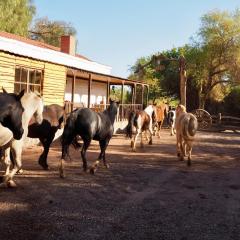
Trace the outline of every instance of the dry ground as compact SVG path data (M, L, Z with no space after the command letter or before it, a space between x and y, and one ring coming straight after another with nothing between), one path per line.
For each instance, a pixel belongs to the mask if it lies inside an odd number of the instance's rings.
M163 130L161 140L155 137L153 146L146 145L144 149L137 148L137 153L132 153L129 146L130 141L119 135L114 136L107 151L107 157L111 169L100 168L94 176L82 171L79 151L71 150L72 162L67 163L66 169L67 179L59 179L58 174L58 161L60 157L60 149L58 141L54 144L49 156L50 171L44 171L38 166L37 159L42 147L36 147L26 150L23 156L24 174L16 177L18 188L14 189L0 189L0 240L57 239L81 239L92 240L127 239L201 240L217 240L240 239L240 135L229 133L215 133L199 132L197 141L193 150L193 163L191 167L187 167L185 162L177 161L175 150L175 137L171 137L168 130ZM89 164L98 156L98 148L95 142L88 153Z

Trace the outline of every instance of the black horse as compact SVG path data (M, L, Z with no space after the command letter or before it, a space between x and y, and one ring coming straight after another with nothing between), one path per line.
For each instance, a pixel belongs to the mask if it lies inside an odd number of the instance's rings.
M3 126L8 128L12 131L13 135L13 137L17 140L21 139L23 133L22 120L22 114L24 110L21 103L21 99L24 94L24 90L20 92L20 94L7 93L3 88L4 93L0 93L0 122Z
M28 137L33 138L39 138L39 139L45 149L43 151L39 158L38 162L42 167L45 171L49 169L47 162L47 158L50 146L53 140L58 129L62 128L63 126L64 121L65 117L65 111L64 107L61 106L56 104L54 104L50 105L44 106L43 115L43 121L40 125L35 122L34 121L30 122L28 129Z
M101 151L97 161L93 165L90 170L90 173L94 174L99 164L99 160L103 160L104 165L107 169L109 167L106 161L105 156L105 152L114 131L113 127L115 119L118 109L119 103L114 101L110 100L110 105L105 111L98 113L90 109L86 108L78 109L72 112L67 119L66 123L62 137L62 156L60 166L60 177L64 177L63 162L68 154L69 146L73 141L76 136L78 135L82 138L83 142L81 153L83 164L83 170L87 172L87 167L86 152L90 144L92 139L99 141Z

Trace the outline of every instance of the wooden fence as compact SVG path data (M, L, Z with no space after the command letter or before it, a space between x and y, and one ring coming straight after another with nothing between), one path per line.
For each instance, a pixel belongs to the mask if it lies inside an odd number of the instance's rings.
M119 106L119 110L116 119L117 122L121 121L125 121L128 120L129 114L131 111L136 110L141 110L143 109L143 105L141 104L120 104ZM85 107L83 105L74 103L73 107L71 102L65 102L65 110L68 115L71 111L73 109L73 110L77 108L81 108ZM108 106L110 104L96 104L89 109L91 109L97 112L101 112L105 110Z
M220 113L217 115L211 115L212 119L212 128L216 128L215 129L220 131L231 130L235 132L238 131L240 131L240 118L229 116L224 116Z

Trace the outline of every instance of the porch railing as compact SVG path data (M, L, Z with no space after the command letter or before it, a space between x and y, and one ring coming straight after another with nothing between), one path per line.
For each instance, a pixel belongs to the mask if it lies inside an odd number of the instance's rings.
M116 119L116 121L123 121L128 120L129 115L131 111L136 110L141 110L143 109L143 105L141 104L120 104L119 106L119 110ZM72 108L73 110L77 108L83 108L85 107L83 104L77 103L72 104L71 102L65 102L65 110L66 114L69 114L71 112ZM96 104L93 106L89 108L97 112L101 112L105 110L108 106L110 104Z

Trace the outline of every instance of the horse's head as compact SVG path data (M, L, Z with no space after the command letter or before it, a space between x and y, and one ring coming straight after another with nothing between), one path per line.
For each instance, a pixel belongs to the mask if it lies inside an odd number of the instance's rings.
M24 94L24 95L21 101L23 106L25 110L25 119L29 119L30 120L32 116L34 117L36 122L39 124L41 124L43 120L43 109L44 107L42 98L35 93L30 91L29 93Z
M113 100L110 99L109 102L110 100L110 104L107 110L107 111L112 123L114 123L116 115L117 115L119 107L119 103L121 102Z
M182 115L180 114L186 112L186 107L183 105L179 104L176 109L176 117L178 117L180 115Z
M22 115L24 111L24 109L21 103L21 100L24 94L24 90L19 93L21 94L17 95L13 93L9 93L9 94L4 90L1 96L4 101L5 105L7 102L7 109L3 112L3 118L1 122L3 126L8 128L12 131L13 135L14 138L18 140L22 137L24 130L23 131L22 120Z

